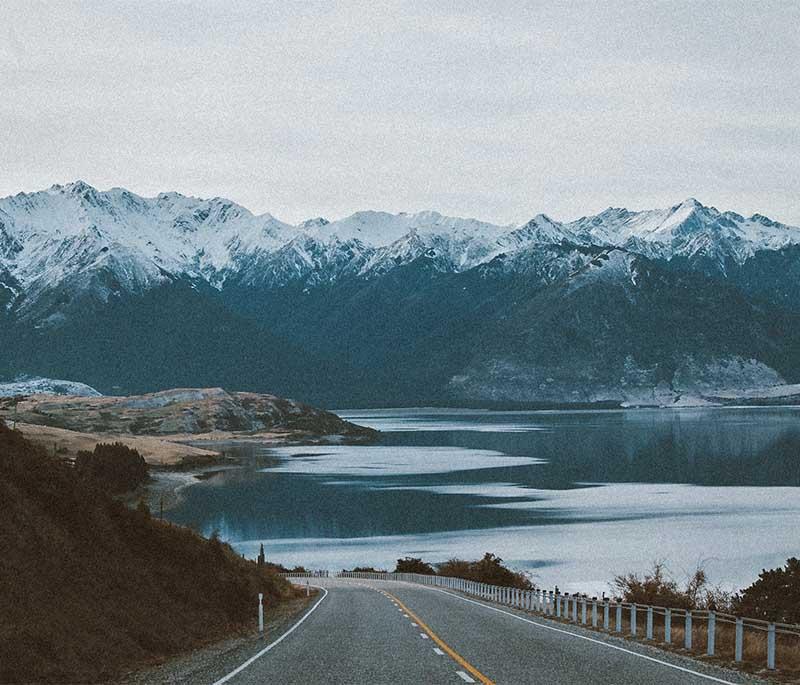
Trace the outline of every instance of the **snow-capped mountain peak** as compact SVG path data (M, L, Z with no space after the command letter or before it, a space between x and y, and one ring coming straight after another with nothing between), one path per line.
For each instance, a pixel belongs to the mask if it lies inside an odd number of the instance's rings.
M137 292L177 278L201 279L220 289L229 280L269 288L295 282L310 286L348 277L369 279L422 258L441 271L458 272L489 262L499 254L525 253L520 260L509 260L505 264L536 264L536 250L557 254L562 245L620 248L652 258L669 259L674 257L710 259L723 270L727 259L741 263L760 250L772 250L800 243L800 229L776 222L758 213L748 218L732 212L722 212L691 197L666 209L636 211L614 207L566 224L540 213L522 225L500 225L474 219L448 216L432 210L396 213L367 210L333 221L317 217L293 226L267 213L258 215L222 196L205 199L168 191L148 198L118 187L103 192L80 180L35 192L0 198L0 281L5 309L13 309L8 293L20 299L19 312L36 311L38 301L48 312L81 292L101 303L122 292Z

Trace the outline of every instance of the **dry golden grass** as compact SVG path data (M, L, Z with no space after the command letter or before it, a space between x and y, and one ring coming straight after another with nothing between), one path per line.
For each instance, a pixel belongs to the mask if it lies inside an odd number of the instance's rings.
M129 434L120 434L81 432L34 424L19 423L15 426L27 439L53 454L66 458L74 458L79 450L91 451L100 442L120 442L140 453L150 466L170 467L192 465L212 462L220 458L220 453L211 449L201 448L162 438L147 436L133 436Z

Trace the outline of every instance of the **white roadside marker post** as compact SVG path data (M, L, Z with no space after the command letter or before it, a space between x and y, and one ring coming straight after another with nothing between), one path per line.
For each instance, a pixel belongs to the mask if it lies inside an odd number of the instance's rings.
M707 656L714 656L715 652L716 622L716 616L714 611L709 611L707 618Z
M263 635L264 629L264 622L263 599L263 593L259 593L258 598L259 603L258 608L258 621L259 633Z
M684 630L685 634L684 639L684 647L687 651L692 649L692 614L691 610L686 610L685 617L685 626Z

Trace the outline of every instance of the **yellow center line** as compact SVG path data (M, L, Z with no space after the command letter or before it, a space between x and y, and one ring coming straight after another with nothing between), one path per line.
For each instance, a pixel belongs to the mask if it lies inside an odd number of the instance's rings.
M397 602L400 607L419 625L438 646L463 668L485 685L495 685L494 682L484 675L457 653L431 630L418 616L407 607L395 596L387 592L386 594Z

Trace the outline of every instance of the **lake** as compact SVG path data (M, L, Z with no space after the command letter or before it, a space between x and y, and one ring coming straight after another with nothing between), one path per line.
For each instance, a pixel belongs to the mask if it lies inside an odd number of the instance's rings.
M383 431L377 445L267 448L250 445L225 446L242 457L243 467L221 472L187 489L183 500L168 516L207 535L216 530L239 551L254 558L262 541L269 559L288 565L335 569L365 565L392 569L396 558L415 555L434 562L453 557L476 558L490 550L512 566L530 572L538 584L601 593L616 573L645 570L659 559L680 580L702 564L713 582L727 588L749 585L763 567L774 567L800 552L800 407L743 408L657 409L504 412L443 409L350 410L337 412L346 419Z

